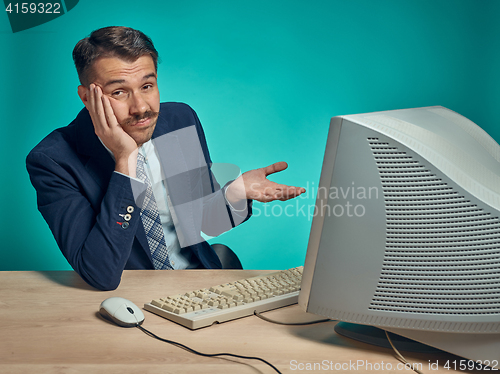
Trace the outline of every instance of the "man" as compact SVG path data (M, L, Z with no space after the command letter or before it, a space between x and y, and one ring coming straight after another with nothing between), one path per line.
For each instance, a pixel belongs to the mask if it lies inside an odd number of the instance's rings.
M123 269L154 269L221 268L220 261L210 245L201 238L200 230L213 237L250 218L252 199L264 202L289 199L304 193L304 189L276 184L266 179L266 175L286 169L284 161L264 168L249 171L221 189L210 170L211 162L202 127L194 111L184 103L160 103L157 81L157 66L158 54L151 40L140 31L124 27L108 27L95 31L76 45L73 56L81 84L78 88L78 94L85 107L71 124L52 132L31 151L27 158L27 168L37 193L38 208L47 222L62 252L72 267L87 283L101 290L111 290L118 287Z

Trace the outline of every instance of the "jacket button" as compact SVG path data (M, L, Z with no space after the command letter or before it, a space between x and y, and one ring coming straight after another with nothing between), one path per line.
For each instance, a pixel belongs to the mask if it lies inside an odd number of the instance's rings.
M127 209L126 209L128 213L133 213L134 209L134 207L132 206L128 206Z
M123 230L124 229L127 229L129 227L129 223L126 221L124 222L123 222L121 226Z

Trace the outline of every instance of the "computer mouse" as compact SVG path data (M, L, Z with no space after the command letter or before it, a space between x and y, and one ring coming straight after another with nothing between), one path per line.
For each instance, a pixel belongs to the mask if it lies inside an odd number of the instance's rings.
M128 300L120 297L112 297L103 301L100 306L99 313L105 318L123 327L135 327L142 324L145 318L143 313L135 304Z

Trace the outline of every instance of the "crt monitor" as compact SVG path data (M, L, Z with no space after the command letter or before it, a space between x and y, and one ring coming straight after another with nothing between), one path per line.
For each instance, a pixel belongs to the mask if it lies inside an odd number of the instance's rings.
M489 361L491 366L499 365L500 359L500 147L486 132L464 117L443 107L409 109L334 117L331 121L305 263L299 304L305 311L337 320L363 325L374 326L472 360Z

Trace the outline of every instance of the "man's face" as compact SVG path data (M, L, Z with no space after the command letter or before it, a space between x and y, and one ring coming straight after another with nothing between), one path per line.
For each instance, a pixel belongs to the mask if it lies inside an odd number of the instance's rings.
M93 77L93 83L100 87L104 95L108 97L117 120L125 132L140 145L146 142L151 138L156 125L160 104L155 67L151 56L145 55L130 63L118 58L102 58L96 61L92 67Z

